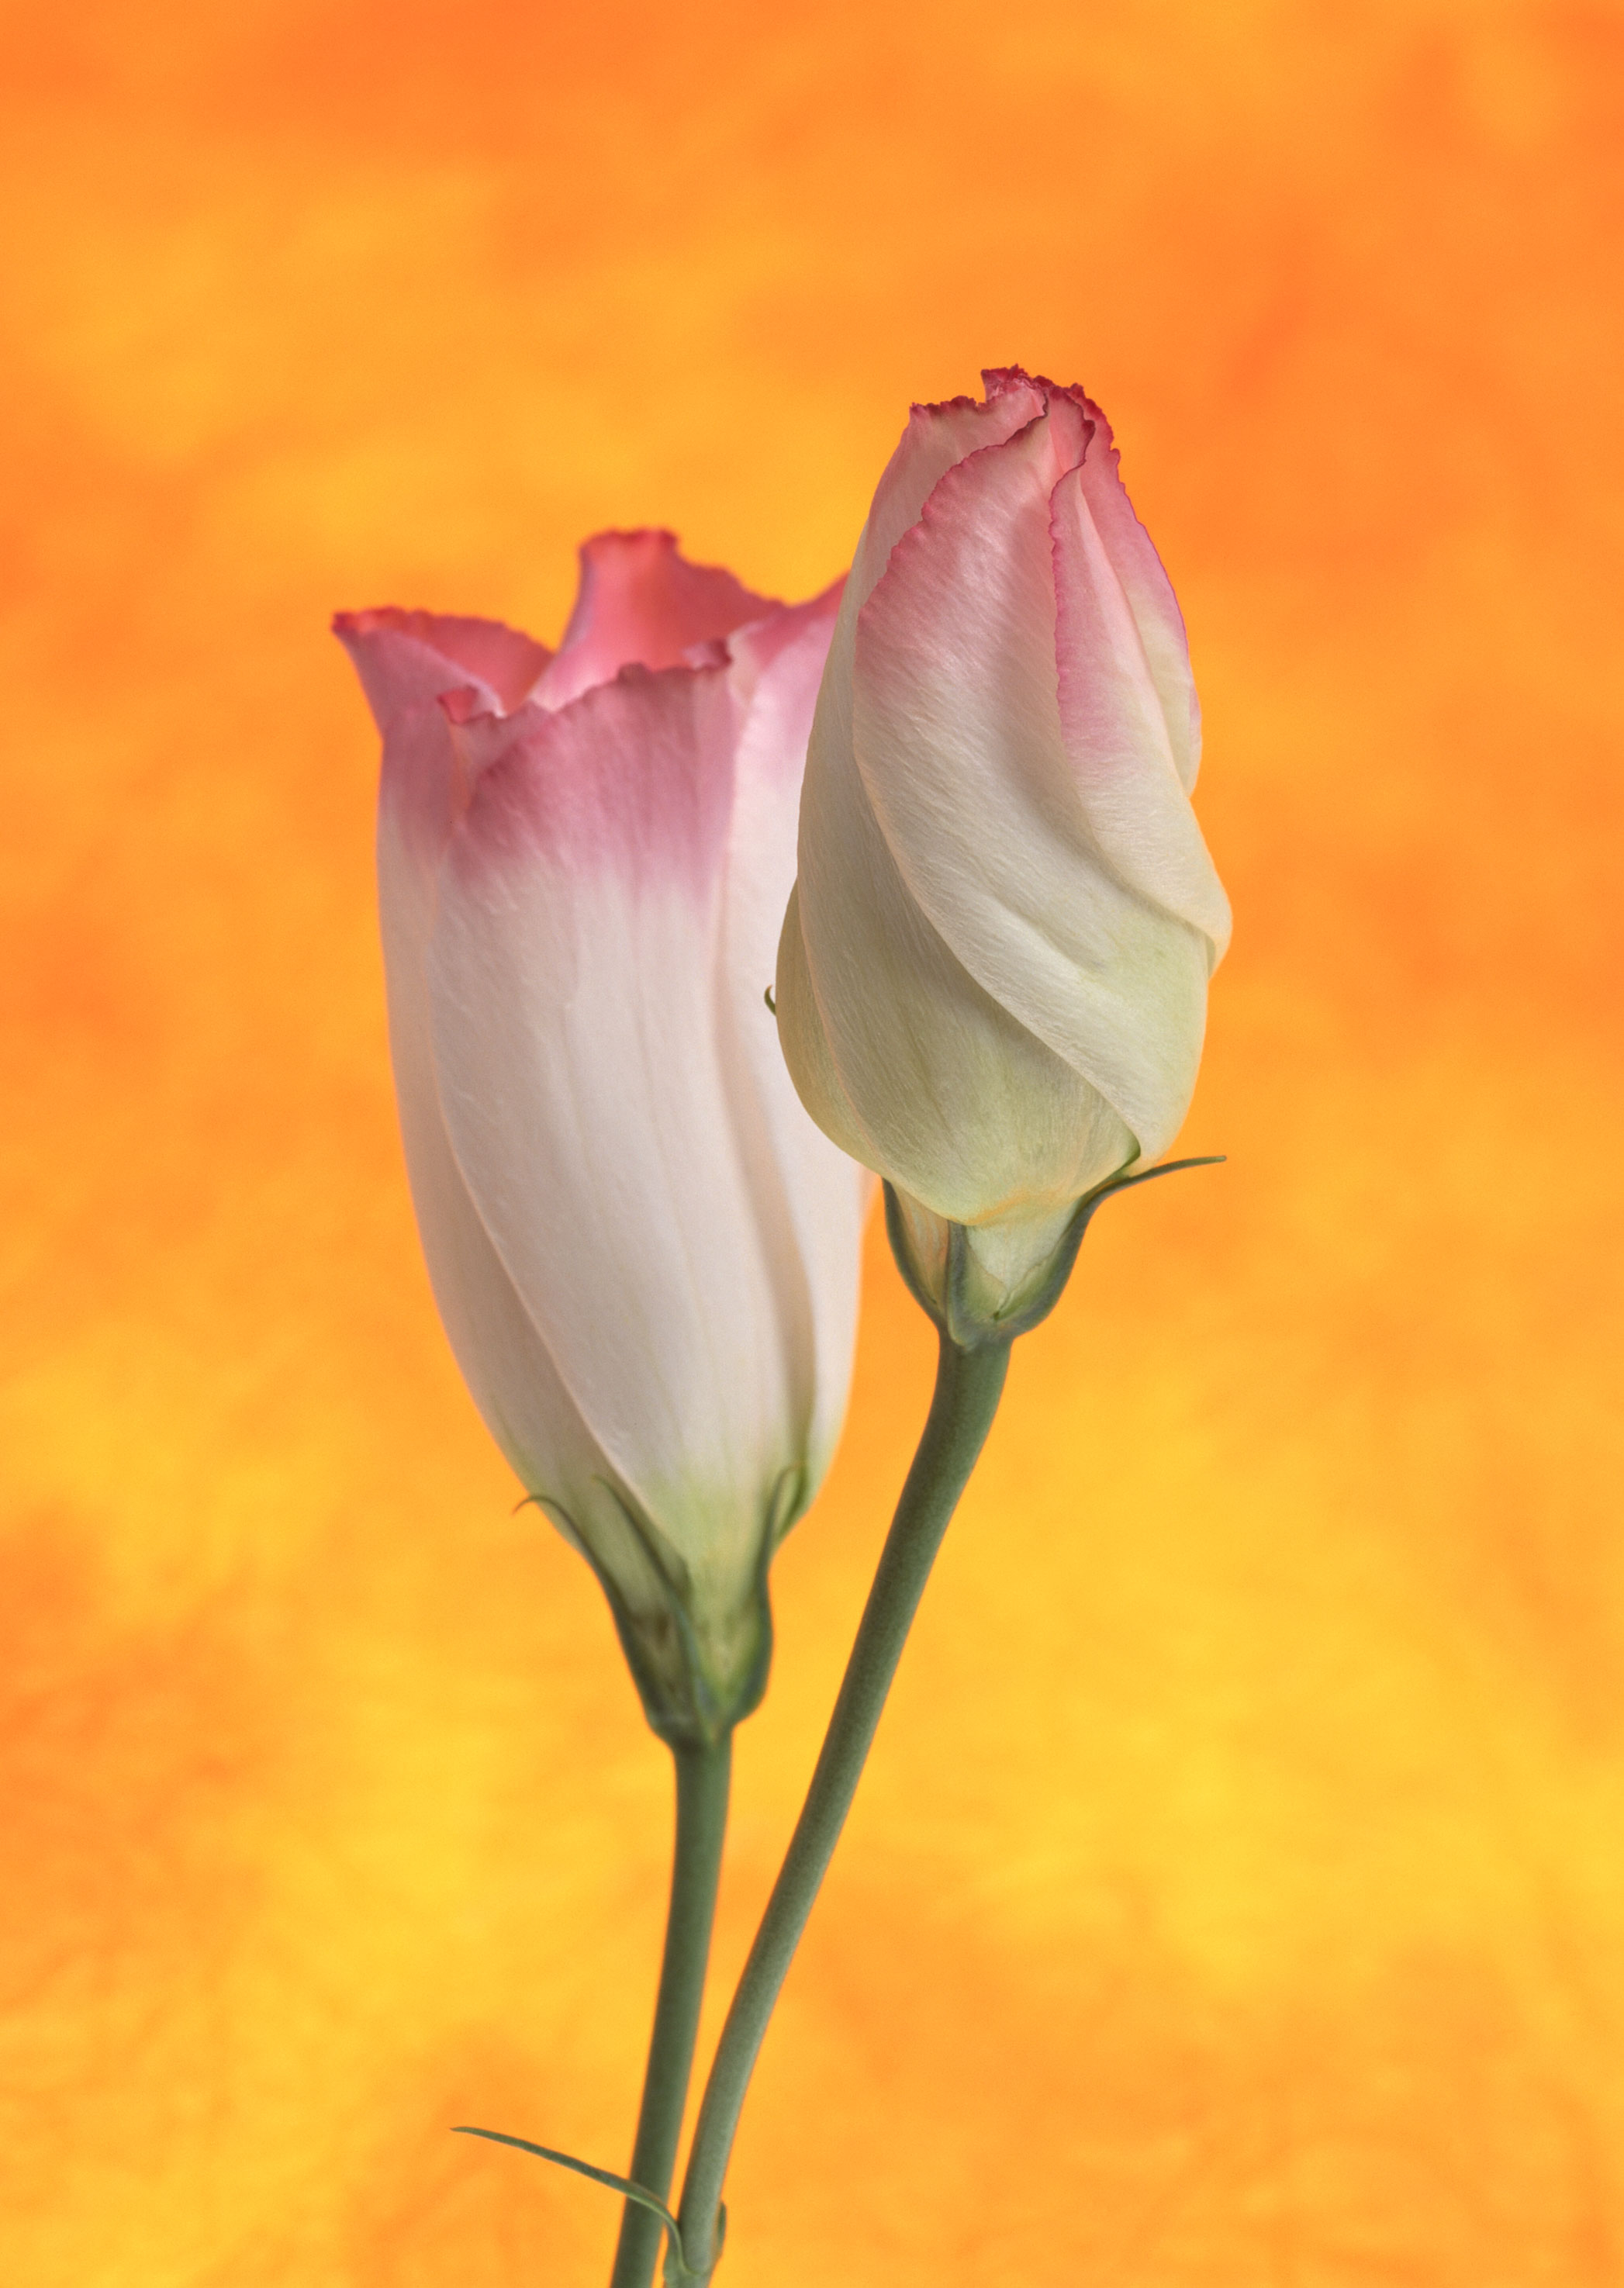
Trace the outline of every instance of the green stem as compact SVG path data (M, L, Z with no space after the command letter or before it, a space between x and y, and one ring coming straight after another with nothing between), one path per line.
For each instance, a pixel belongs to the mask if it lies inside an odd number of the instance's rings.
M715 2268L721 2197L741 2111L766 2027L848 1814L907 1633L943 1536L992 1424L1007 1372L1010 1344L1004 1339L962 1349L942 1331L936 1384L927 1424L899 1500L802 1813L730 2010L703 2098L689 2159L680 2210L680 2224L689 2280L703 2284Z
M709 1957L729 1797L732 1747L730 1733L712 1747L674 1744L677 1807L671 1889L662 1964L639 2116L629 2176L663 2202L670 2189L689 2084ZM660 2218L630 2200L625 2205L610 2288L648 2288L664 2231Z

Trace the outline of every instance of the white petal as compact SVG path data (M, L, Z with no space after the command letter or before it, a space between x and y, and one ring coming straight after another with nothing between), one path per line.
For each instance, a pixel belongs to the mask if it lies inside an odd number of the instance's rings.
M799 1433L809 1459L804 1498L809 1499L832 1454L844 1410L856 1329L861 1233L872 1188L872 1178L814 1125L796 1094L764 994L773 973L781 916L793 883L803 765L816 696L838 600L834 592L734 639L734 684L748 704L738 747L721 949L723 1072L764 1249L772 1264Z
M444 862L428 971L434 1056L448 1132L480 1219L591 1434L693 1572L697 1597L733 1598L752 1574L761 1526L777 1495L796 1394L772 1269L755 1218L723 1076L717 969L735 704L724 670L623 675L553 715L534 708L503 723L468 725L480 774L471 805Z
M377 857L391 1050L406 1161L424 1255L440 1316L471 1395L495 1439L527 1490L543 1499L552 1520L606 1565L634 1612L658 1613L665 1601L654 1569L624 1519L611 1465L588 1431L494 1248L468 1194L446 1134L432 1064L424 960L434 910L433 862L444 842L445 791L455 775L449 727L440 709L432 703L391 711L379 814Z

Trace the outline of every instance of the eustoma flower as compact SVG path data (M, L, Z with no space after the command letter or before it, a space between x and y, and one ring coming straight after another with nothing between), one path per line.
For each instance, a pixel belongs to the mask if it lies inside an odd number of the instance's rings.
M1184 1119L1200 1061L1208 976L1227 943L1230 912L1189 806L1199 758L1199 717L1182 621L1166 575L1123 490L1105 417L1082 393L1008 369L986 374L986 400L917 407L877 489L846 585L812 730L800 821L798 882L785 915L777 973L780 1034L803 1101L831 1138L887 1180L890 1235L907 1278L939 1329L939 1368L929 1415L891 1524L805 1802L728 2014L696 2122L680 2205L674 2282L706 2283L719 2254L724 2184L741 2108L772 2013L840 1833L934 1557L997 1411L1014 1341L1053 1306L1097 1202L1145 1178Z
M844 592L812 734L800 826L798 883L782 931L777 981L780 1037L803 1100L828 1135L891 1182L902 1210L900 1243L917 1285L939 1299L955 1226L973 1307L996 1324L1038 1291L1084 1196L1164 1152L1184 1120L1201 1052L1208 981L1229 939L1229 909L1189 804L1200 756L1200 717L1179 608L1161 564L1124 490L1105 416L1083 394L1010 369L986 374L986 399L917 407L878 487Z
M787 610L749 593L726 573L686 564L666 533L605 534L586 545L575 610L557 655L498 624L388 609L337 620L384 738L378 856L392 1051L414 1203L440 1311L473 1396L521 1481L590 1561L606 1589L652 1724L675 1744L714 1742L760 1695L770 1648L765 1565L826 1468L844 1407L853 1337L865 1178L806 1118L786 1075L764 992L793 870L801 763L836 599Z

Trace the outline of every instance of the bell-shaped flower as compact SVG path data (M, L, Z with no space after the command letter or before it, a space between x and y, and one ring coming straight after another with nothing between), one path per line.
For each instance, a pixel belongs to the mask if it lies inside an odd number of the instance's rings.
M1122 1171L1147 1165L1170 1145L1188 1108L1201 1049L1208 977L1229 940L1229 909L1190 806L1200 753L1200 717L1181 616L1164 569L1122 487L1109 425L1087 396L1012 369L987 373L986 399L917 407L880 482L847 582L816 711L802 803L797 886L786 916L776 977L780 1038L802 1098L826 1133L895 1187L910 1271L928 1294L939 1293L954 1225L964 1228L978 1307L991 1321L1015 1313L1041 1286L1081 1198Z
M377 858L392 1051L413 1200L439 1308L473 1397L519 1478L598 1574L654 1727L674 1742L714 1741L760 1696L771 1647L765 1574L774 1546L812 1498L831 1455L848 1394L867 1177L812 1126L789 1084L764 994L794 869L796 812L808 726L836 610L835 592L791 610L749 593L725 572L686 564L666 533L603 534L583 548L581 593L558 654L498 624L391 609L337 619L384 737Z

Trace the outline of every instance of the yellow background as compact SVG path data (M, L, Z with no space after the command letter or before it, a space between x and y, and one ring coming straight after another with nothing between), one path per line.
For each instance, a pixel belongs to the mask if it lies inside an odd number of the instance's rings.
M556 640L589 530L675 525L693 555L798 598L841 568L910 399L1015 358L1091 389L1115 421L1136 499L1174 576L1208 719L1200 811L1239 916L1184 1149L1224 1151L1103 1214L1049 1328L1022 1345L986 1464L956 1521L860 1803L764 2057L732 2183L731 2288L1588 2288L1624 2281L1624 1561L1620 1528L1620 247L1624 235L1624 12L1602 0L1113 0L1113 4L498 5L498 0L20 0L7 10L0 2270L8 2288L528 2288L601 2281L616 2222L606 2195L446 2130L471 2116L620 2164L628 2148L665 1881L669 1775L585 1571L516 1496L463 1394L432 1310L405 1195L384 1043L369 839L375 738L327 632L332 608L387 602L502 615ZM738 1963L792 1816L887 1512L922 1418L930 1345L882 1247L873 1251L851 1426L835 1477L778 1567L776 1680L742 1737L719 1972Z

